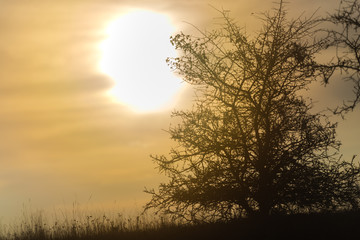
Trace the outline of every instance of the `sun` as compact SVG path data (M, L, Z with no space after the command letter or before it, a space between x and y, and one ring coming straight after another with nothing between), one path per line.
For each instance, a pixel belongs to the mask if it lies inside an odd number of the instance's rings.
M157 111L170 106L174 100L181 87L180 80L170 70L166 63L166 57L176 57L176 51L169 41L169 37L173 34L174 28L166 15L150 11L136 10L123 15L111 22L106 30L107 38L101 43L100 47L102 55L99 65L100 71L111 77L114 82L114 87L107 93L112 99L129 107L133 110L139 112L146 112Z

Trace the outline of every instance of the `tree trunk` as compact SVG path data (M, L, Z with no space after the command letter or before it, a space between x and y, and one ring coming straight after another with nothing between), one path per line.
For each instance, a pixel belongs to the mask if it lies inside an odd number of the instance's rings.
M259 211L259 215L262 217L266 217L270 215L271 203L271 197L270 180L268 176L267 168L263 168L259 173L259 182L258 197Z

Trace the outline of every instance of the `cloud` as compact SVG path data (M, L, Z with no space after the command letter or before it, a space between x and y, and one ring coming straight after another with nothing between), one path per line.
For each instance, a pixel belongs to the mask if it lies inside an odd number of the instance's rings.
M2 198L0 209L4 215L12 215L29 198L40 206L57 205L65 199L71 203L76 195L86 200L92 193L98 201L129 201L135 198L145 198L142 192L143 186L154 187L165 178L158 174L148 154L166 154L173 143L169 141L167 133L161 130L168 128L170 121L169 112L149 114L134 114L120 104L115 103L104 93L113 86L113 81L98 71L98 62L101 56L98 46L105 37L104 30L108 23L131 7L149 8L169 14L178 31L190 32L194 29L184 21L189 22L201 28L218 21L218 14L209 4L220 9L229 9L240 25L249 28L259 29L259 21L250 13L268 10L274 3L257 0L253 1L208 1L202 0L190 1L176 0L172 1L154 0L131 1L105 0L76 1L70 0L59 1L37 0L31 1L14 0L2 2L0 10L0 133L0 191ZM329 9L332 5L322 0L289 3L289 9L313 9L319 6ZM182 96L177 108L191 106L192 91L188 88Z

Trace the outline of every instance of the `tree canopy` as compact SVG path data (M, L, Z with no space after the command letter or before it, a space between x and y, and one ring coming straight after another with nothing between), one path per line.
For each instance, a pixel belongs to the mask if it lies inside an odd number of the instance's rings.
M151 201L146 205L146 209L152 208L192 221L208 221L258 215L266 216L270 214L307 212L357 207L359 201L360 191L358 183L359 177L359 167L352 162L344 161L337 155L341 143L336 140L336 124L329 122L326 116L312 111L312 102L301 96L301 92L321 74L313 57L323 47L310 39L317 21L299 18L291 21L287 21L285 8L281 2L277 9L262 16L263 27L253 36L249 35L230 18L227 11L222 12L223 24L220 28L212 31L202 31L198 29L200 36L192 36L180 33L171 38L172 45L183 53L180 57L168 60L170 67L187 82L195 87L197 96L192 109L175 111L171 115L180 122L168 130L170 136L177 144L168 155L158 155L152 156L160 171L169 177L169 182L161 184L158 190L145 190L152 195Z
M338 106L334 111L334 113L343 115L348 112L353 110L360 101L360 3L356 0L341 0L339 8L336 12L321 20L327 23L331 23L331 25L325 29L322 30L328 33L327 37L323 39L324 49L333 48L335 49L336 54L329 63L321 65L321 67L326 73L324 80L327 85L332 75L338 71L340 71L343 80L352 82L353 92L353 96L344 101L342 106Z

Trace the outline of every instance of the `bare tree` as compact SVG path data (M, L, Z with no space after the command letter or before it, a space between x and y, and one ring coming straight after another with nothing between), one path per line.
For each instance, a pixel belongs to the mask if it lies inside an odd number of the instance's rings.
M228 12L222 12L224 23L220 29L208 32L199 30L200 38L181 33L171 38L171 42L177 49L182 51L182 57L168 60L171 68L196 88L197 96L192 109L173 112L173 116L181 122L177 125L169 128L170 137L179 144L171 150L169 155L152 156L160 171L170 178L169 182L161 184L158 190L144 190L152 195L151 201L146 205L145 209L153 208L191 221L208 221L258 215L265 216L274 213L286 213L327 210L345 207L357 206L360 192L357 182L359 175L359 168L338 158L337 153L340 143L335 137L336 124L330 123L325 116L318 113L310 113L313 104L298 94L317 78L313 56L320 49L318 45L305 41L311 34L316 22L311 19L298 19L288 22L281 2L279 8L262 16L263 27L255 37L250 37L228 16Z
M325 39L324 44L324 48L335 48L336 55L330 63L321 66L326 74L324 80L325 84L329 83L329 78L336 72L339 70L344 80L353 82L353 95L352 99L348 101L344 101L343 105L338 107L334 111L335 114L343 114L353 110L360 101L360 3L356 0L341 0L340 5L338 10L323 20L331 24L326 31L328 35Z

